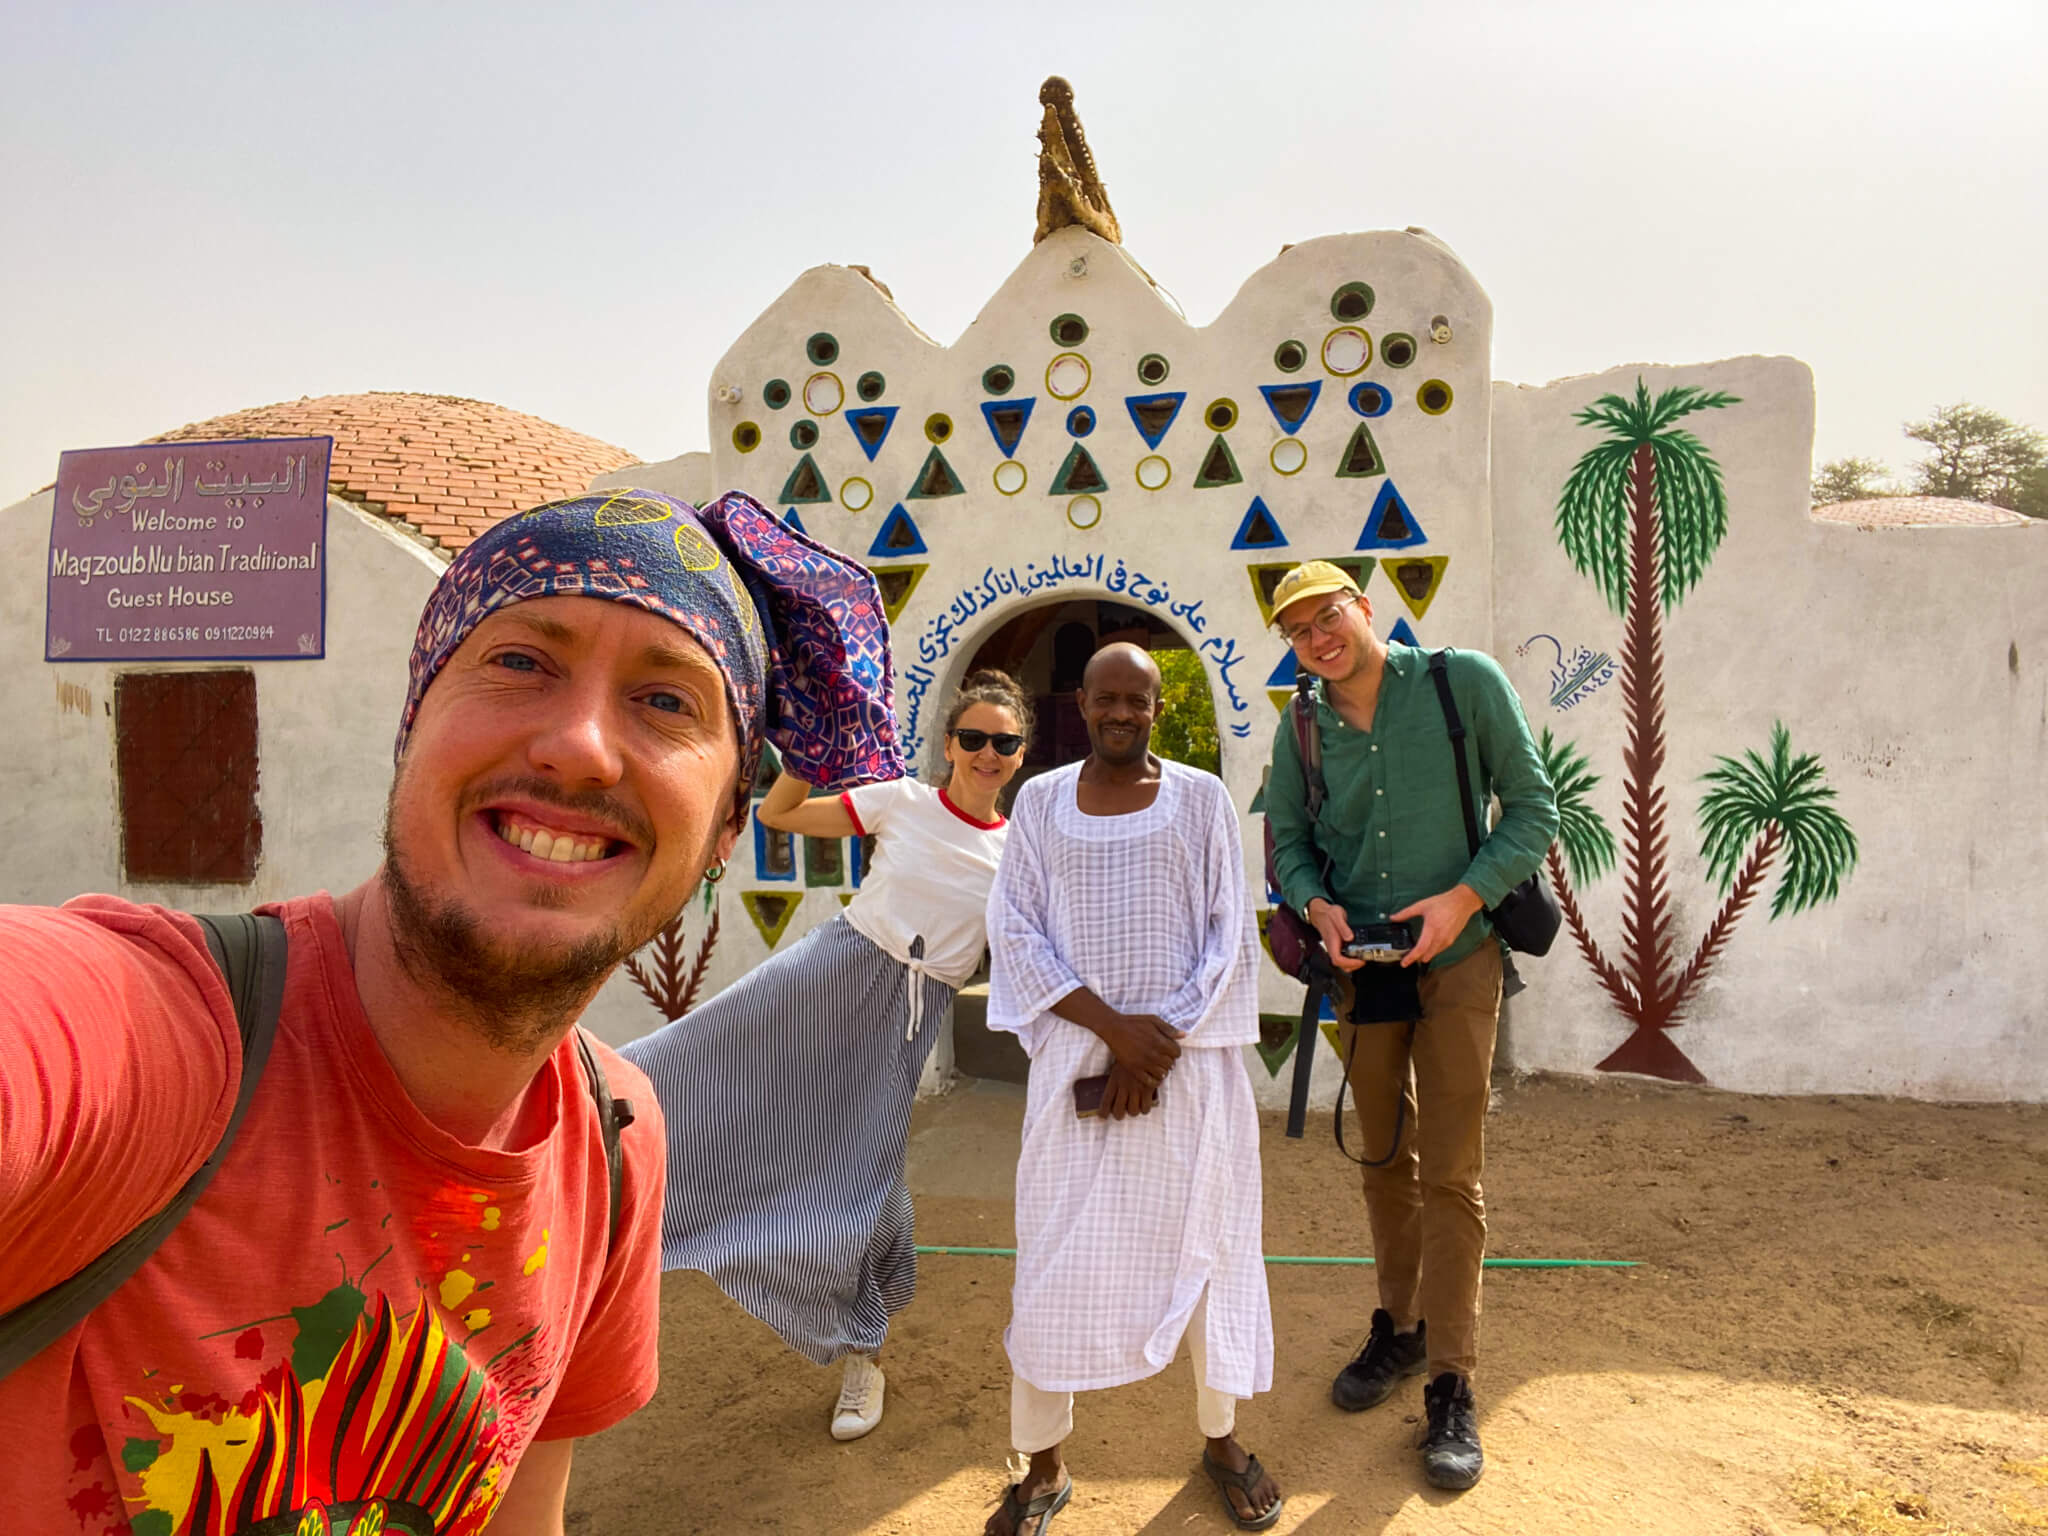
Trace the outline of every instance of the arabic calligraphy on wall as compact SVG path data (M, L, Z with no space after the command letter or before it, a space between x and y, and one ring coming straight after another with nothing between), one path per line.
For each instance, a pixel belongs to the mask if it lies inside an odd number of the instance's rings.
M62 455L55 489L47 582L46 659L70 661L316 659L324 654L326 491L333 439L320 437L76 450Z
M1046 562L1028 561L1022 565L988 566L939 607L916 635L917 662L904 669L903 718L905 751L914 758L921 749L925 699L938 680L937 666L951 655L977 617L1012 600L1073 585L1092 587L1117 598L1159 609L1176 622L1192 648L1212 665L1235 719L1225 726L1236 739L1250 737L1249 702L1236 683L1233 672L1246 658L1235 637L1213 632L1201 598L1176 602L1167 582L1103 553L1076 559L1054 554Z

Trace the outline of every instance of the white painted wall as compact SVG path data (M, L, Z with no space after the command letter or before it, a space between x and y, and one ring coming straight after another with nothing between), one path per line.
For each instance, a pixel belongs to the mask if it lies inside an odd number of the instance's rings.
M1766 891L1739 922L1697 1005L1671 1038L1715 1085L1752 1092L1873 1092L1948 1099L2048 1099L2047 815L2040 805L2048 758L2048 526L1864 531L1816 523L1808 516L1814 388L1806 366L1790 358L1750 357L1698 367L1627 367L1537 388L1495 387L1497 633L1501 658L1526 700L1533 726L1577 740L1603 778L1595 800L1619 838L1624 719L1619 679L1565 711L1549 705L1551 648L1515 649L1536 631L1619 655L1622 623L1566 558L1551 528L1560 487L1578 457L1600 437L1571 417L1602 394L1694 384L1739 395L1740 403L1684 418L1726 474L1730 531L1702 581L1664 624L1670 889L1680 951L1689 955L1720 902L1699 858L1699 777L1720 756L1767 750L1773 721L1786 723L1794 751L1816 754L1861 845L1861 861L1836 903L1771 922ZM1548 959L1523 965L1532 987L1513 1006L1516 1065L1588 1072L1629 1032L1566 938ZM1592 929L1618 959L1621 877L1613 873L1580 895Z
M1366 280L1377 296L1365 330L1414 334L1421 356L1404 371L1376 359L1360 376L1398 385L1395 409L1371 424L1393 478L1429 538L1415 553L1451 557L1435 605L1409 625L1421 642L1490 649L1519 686L1533 724L1577 741L1603 778L1594 802L1620 837L1621 690L1615 674L1564 709L1552 701L1554 662L1580 651L1620 656L1620 620L1558 547L1552 521L1565 475L1600 435L1571 418L1600 394L1691 383L1740 395L1740 404L1687 417L1727 478L1731 527L1705 577L1665 624L1669 894L1680 964L1719 905L1698 852L1699 777L1720 756L1767 750L1772 722L1785 720L1796 752L1816 754L1862 847L1861 862L1836 903L1772 922L1767 882L1671 1038L1713 1083L1757 1092L1865 1091L1947 1098L2048 1099L2048 967L2041 867L2048 827L2033 798L2048 766L2048 527L1860 532L1816 525L1807 517L1813 402L1809 371L1790 358L1750 358L1686 368L1632 367L1535 389L1490 384L1490 304L1454 256L1421 231L1328 237L1291 248L1258 272L1210 327L1189 327L1122 251L1073 229L1036 246L951 347L934 343L856 271L809 270L734 344L709 381L713 479L775 503L798 454L787 434L798 418L819 423L815 459L835 499L796 510L810 532L869 563L927 566L896 627L900 714L913 749L929 755L932 716L987 636L1036 601L1105 597L1129 603L1134 570L1185 632L1199 612L1232 796L1249 807L1277 720L1264 693L1281 648L1262 627L1245 567L1353 551L1378 481L1332 477L1352 425L1343 380L1315 364L1291 377L1273 367L1274 345L1292 335L1316 348L1338 283ZM1505 1057L1520 1067L1589 1072L1629 1031L1567 937L1547 960L1522 962L1531 988L1514 1003ZM1098 526L1076 529L1047 487L1071 443L1045 381L1053 316L1084 316L1096 430L1086 441L1110 483ZM837 911L839 892L760 882L741 849L713 980L722 986L768 955L734 897L748 887L805 893L783 942ZM982 369L1007 362L1037 406L1018 453L1029 485L1009 498L989 481L1002 458L980 418ZM905 503L930 552L870 555L870 544L931 450L922 426L937 411L955 423L943 450L966 494ZM1167 490L1147 493L1132 481L1141 446L1122 399L1160 387L1189 395L1162 448L1175 470ZM1325 383L1302 437L1310 462L1298 477L1276 474L1266 456L1281 433L1256 387L1293 378ZM1241 421L1229 434L1245 483L1195 491L1191 474L1210 438L1196 414L1219 395L1237 400ZM881 371L898 418L871 465L842 419L859 373ZM1290 541L1279 551L1233 551L1227 546L1254 493L1263 498ZM1591 932L1619 959L1619 873L1579 893ZM832 372L848 395L836 412L804 412L805 379ZM1429 376L1452 384L1454 407L1440 418L1416 410L1412 388ZM1383 632L1406 612L1382 572L1371 586ZM1147 351L1173 364L1163 386L1140 384L1133 369ZM1277 1012L1299 994L1269 967L1261 1001ZM834 335L840 356L822 369L805 358L808 336ZM1259 821L1246 816L1247 879L1258 889ZM761 386L779 376L799 398L773 411ZM1278 1103L1286 1083L1253 1069L1264 1102ZM1319 1063L1316 1100L1334 1096L1335 1062ZM733 434L743 421L759 428L759 446L742 453ZM853 479L873 487L864 511L846 503ZM1449 346L1427 340L1437 314L1451 322Z
M1431 607L1410 625L1424 640L1490 641L1491 591L1488 478L1491 302L1442 243L1422 232L1333 236L1296 245L1256 273L1210 326L1191 326L1121 249L1074 228L1037 245L952 346L936 344L858 271L824 266L802 274L721 358L707 389L714 484L741 487L774 506L802 452L789 439L796 421L815 421L821 436L810 452L834 500L795 508L809 533L871 564L927 567L895 626L899 711L912 754L927 767L936 760L933 721L979 646L1014 615L1043 603L1093 597L1152 609L1204 655L1223 739L1223 776L1241 808L1257 795L1277 718L1268 678L1287 652L1265 627L1248 567L1355 552L1379 487L1391 478L1429 539L1412 553L1451 558ZM769 955L738 897L749 889L802 895L782 944L839 911L842 891L763 880L745 843L728 884L713 983L724 986ZM1351 281L1371 285L1373 361L1348 378L1332 373L1320 356L1326 335L1346 323L1331 312L1334 292ZM1394 404L1370 425L1388 474L1340 479L1334 472L1361 418L1346 397L1364 379L1387 385ZM1320 395L1298 434L1307 464L1289 476L1270 457L1285 433L1258 386L1319 382ZM1005 496L993 481L1004 459L980 407L993 399L1036 401L1015 457L1029 477L1022 492ZM1068 497L1049 490L1076 440L1088 448L1108 483L1094 527L1073 526ZM868 370L886 380L877 405L898 407L887 439L871 463L844 419ZM1198 490L1195 476L1216 435L1203 418L1216 399L1235 401L1238 421L1226 433L1242 482ZM907 497L933 447L924 424L942 412L954 427L939 447L965 493L931 500ZM1185 391L1183 408L1156 450L1145 445L1125 405L1126 396ZM901 501L929 549L904 557L870 552L886 516ZM1277 549L1230 548L1255 496L1262 500L1288 542ZM1046 370L1068 350L1088 360L1088 388L1069 400L1052 398ZM835 375L845 400L830 412L804 409L806 380ZM1413 336L1417 353L1405 367L1386 366L1378 345L1390 331ZM1087 340L1070 347L1052 339L1054 318L1071 312L1088 322ZM1162 490L1141 489L1136 466L1155 451L1172 466ZM1425 415L1415 397L1430 378L1451 386L1450 410ZM1304 343L1308 365L1291 374L1275 366L1275 349L1291 338ZM1407 612L1381 572L1367 586L1387 619ZM1298 1007L1291 983L1268 968L1266 1007ZM1016 386L1000 398L983 389L984 370L998 363L1014 369ZM835 337L839 356L826 366L808 360L805 343L817 331ZM1259 880L1260 823L1246 820L1246 879ZM1077 440L1065 423L1075 405L1095 410L1095 430ZM1155 386L1137 375L1141 357L1166 357L1169 377ZM779 410L768 405L763 386L779 377L795 397ZM735 435L744 422L759 430L758 447L742 452ZM1255 1065L1253 1075L1270 1101L1285 1090ZM1448 342L1430 340L1435 316L1449 322Z
M317 661L170 664L48 663L42 660L52 493L45 492L0 512L0 651L9 663L0 676L0 716L11 723L9 751L0 755L0 838L11 851L0 867L0 901L52 904L89 890L201 910L234 910L323 888L340 893L375 870L395 730L406 687L408 658L419 613L443 566L439 555L339 498L328 498L327 656ZM126 883L121 869L113 709L114 676L123 670L205 670L246 664L256 675L263 849L255 880L246 886L174 886Z

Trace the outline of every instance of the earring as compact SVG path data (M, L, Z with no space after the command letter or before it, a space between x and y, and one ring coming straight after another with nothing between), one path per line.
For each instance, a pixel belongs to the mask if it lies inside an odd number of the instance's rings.
M703 880L707 883L715 885L725 878L727 871L727 863L721 859L705 869L702 876Z

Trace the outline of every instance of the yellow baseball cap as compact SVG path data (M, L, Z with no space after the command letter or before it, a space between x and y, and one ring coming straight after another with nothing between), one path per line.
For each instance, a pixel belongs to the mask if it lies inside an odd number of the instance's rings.
M1314 560L1299 565L1282 577L1273 592L1271 607L1275 620L1284 608L1301 599L1335 593L1360 594L1361 589L1347 572L1330 562Z

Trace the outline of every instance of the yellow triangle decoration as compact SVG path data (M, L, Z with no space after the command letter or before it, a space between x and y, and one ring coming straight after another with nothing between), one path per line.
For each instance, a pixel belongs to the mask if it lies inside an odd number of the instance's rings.
M775 948L788 927L801 900L800 894L795 892L748 891L740 893L744 907L769 948Z
M884 605L886 617L892 625L897 622L911 597L928 569L928 563L875 566L869 568L877 582Z
M1440 587L1449 556L1445 555L1398 555L1381 558L1380 562L1396 593L1411 614L1419 620L1424 617Z

